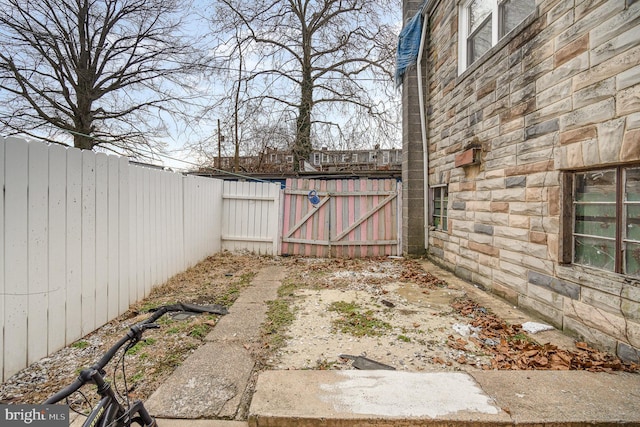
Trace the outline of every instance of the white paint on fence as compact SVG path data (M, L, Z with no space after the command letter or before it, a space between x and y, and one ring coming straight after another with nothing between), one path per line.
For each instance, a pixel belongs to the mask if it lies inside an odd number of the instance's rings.
M203 259L221 250L222 181L167 172L147 167L129 165L126 159L12 138L0 139L0 200L0 377L4 380L27 365L73 342L127 310L131 304L149 295L152 288Z
M251 182L240 182L224 181L221 229L225 231L222 237L223 249L232 251L245 250L259 254L278 254L279 234L280 185Z
M5 370L12 373L27 365L27 318L28 296L28 276L27 217L26 213L28 205L27 195L28 169L28 146L15 139L6 140L5 155L5 293L4 315Z

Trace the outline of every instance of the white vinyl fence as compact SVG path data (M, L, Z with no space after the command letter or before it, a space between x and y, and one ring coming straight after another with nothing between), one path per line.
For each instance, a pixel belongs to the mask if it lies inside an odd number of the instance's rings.
M133 303L147 296L152 288L204 258L222 250L222 235L241 237L237 230L225 234L222 226L223 182L216 179L188 176L130 164L123 158L12 138L0 139L0 186L4 191L0 196L0 375L3 381L17 371L78 339L121 314ZM261 237L259 244L265 245L266 234L258 229L246 227L245 232ZM277 207L270 224L260 225L278 233ZM229 211L227 215L247 224L240 214ZM262 253L275 253L270 245L261 249ZM243 239L250 251L250 239ZM225 200L232 200L234 196L228 193ZM244 214L255 214L249 208ZM251 190L255 196L259 186ZM263 184L270 188L278 185Z
M280 230L281 193L279 184L255 182L241 182L225 181L223 190L222 237L222 246L224 250L234 251L244 250L260 254L279 254Z

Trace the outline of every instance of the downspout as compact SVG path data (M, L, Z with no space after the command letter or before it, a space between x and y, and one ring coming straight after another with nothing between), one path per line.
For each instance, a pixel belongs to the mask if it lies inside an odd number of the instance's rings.
M422 11L423 19L422 31L419 50L417 60L417 70L418 88L421 131L421 135L423 148L423 166L424 206L424 245L427 252L429 245L429 190L428 179L429 163L428 146L426 122L426 113L424 96L422 72L422 59L424 47L426 40L427 29L426 6L429 2L426 2Z

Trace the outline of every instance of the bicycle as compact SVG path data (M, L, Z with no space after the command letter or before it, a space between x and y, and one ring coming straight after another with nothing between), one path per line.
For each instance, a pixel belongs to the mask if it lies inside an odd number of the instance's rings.
M149 413L140 399L129 403L128 397L120 399L106 378L105 366L109 363L122 347L125 347L121 357L123 370L124 370L124 356L128 350L141 340L143 334L146 330L160 328L155 322L166 313L173 312L227 314L227 308L216 304L205 306L190 304L179 303L160 307L149 318L130 327L128 333L102 355L99 361L90 367L82 370L74 382L56 393L43 402L43 404L55 404L66 399L85 385L92 383L97 387L96 392L100 395L100 400L91 410L84 422L82 427L118 427L131 426L132 422L144 427L157 427L156 421ZM122 402L126 400L126 405Z

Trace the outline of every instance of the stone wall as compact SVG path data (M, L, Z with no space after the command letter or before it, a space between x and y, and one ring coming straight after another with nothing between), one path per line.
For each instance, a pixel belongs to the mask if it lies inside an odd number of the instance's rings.
M640 344L640 280L564 263L563 215L572 215L565 199L564 171L600 166L640 162L640 0L539 0L536 14L459 76L457 62L458 12L456 1L430 1L429 38L425 71L428 75L429 185L448 184L449 196L448 231L430 230L428 252L464 278L481 285L520 306L535 311L551 323L627 359L638 359ZM455 168L455 155L476 146L482 159L479 164ZM405 149L415 143L415 133L419 134L419 123L405 122ZM405 83L404 92L418 89ZM422 178L408 175L409 180Z

